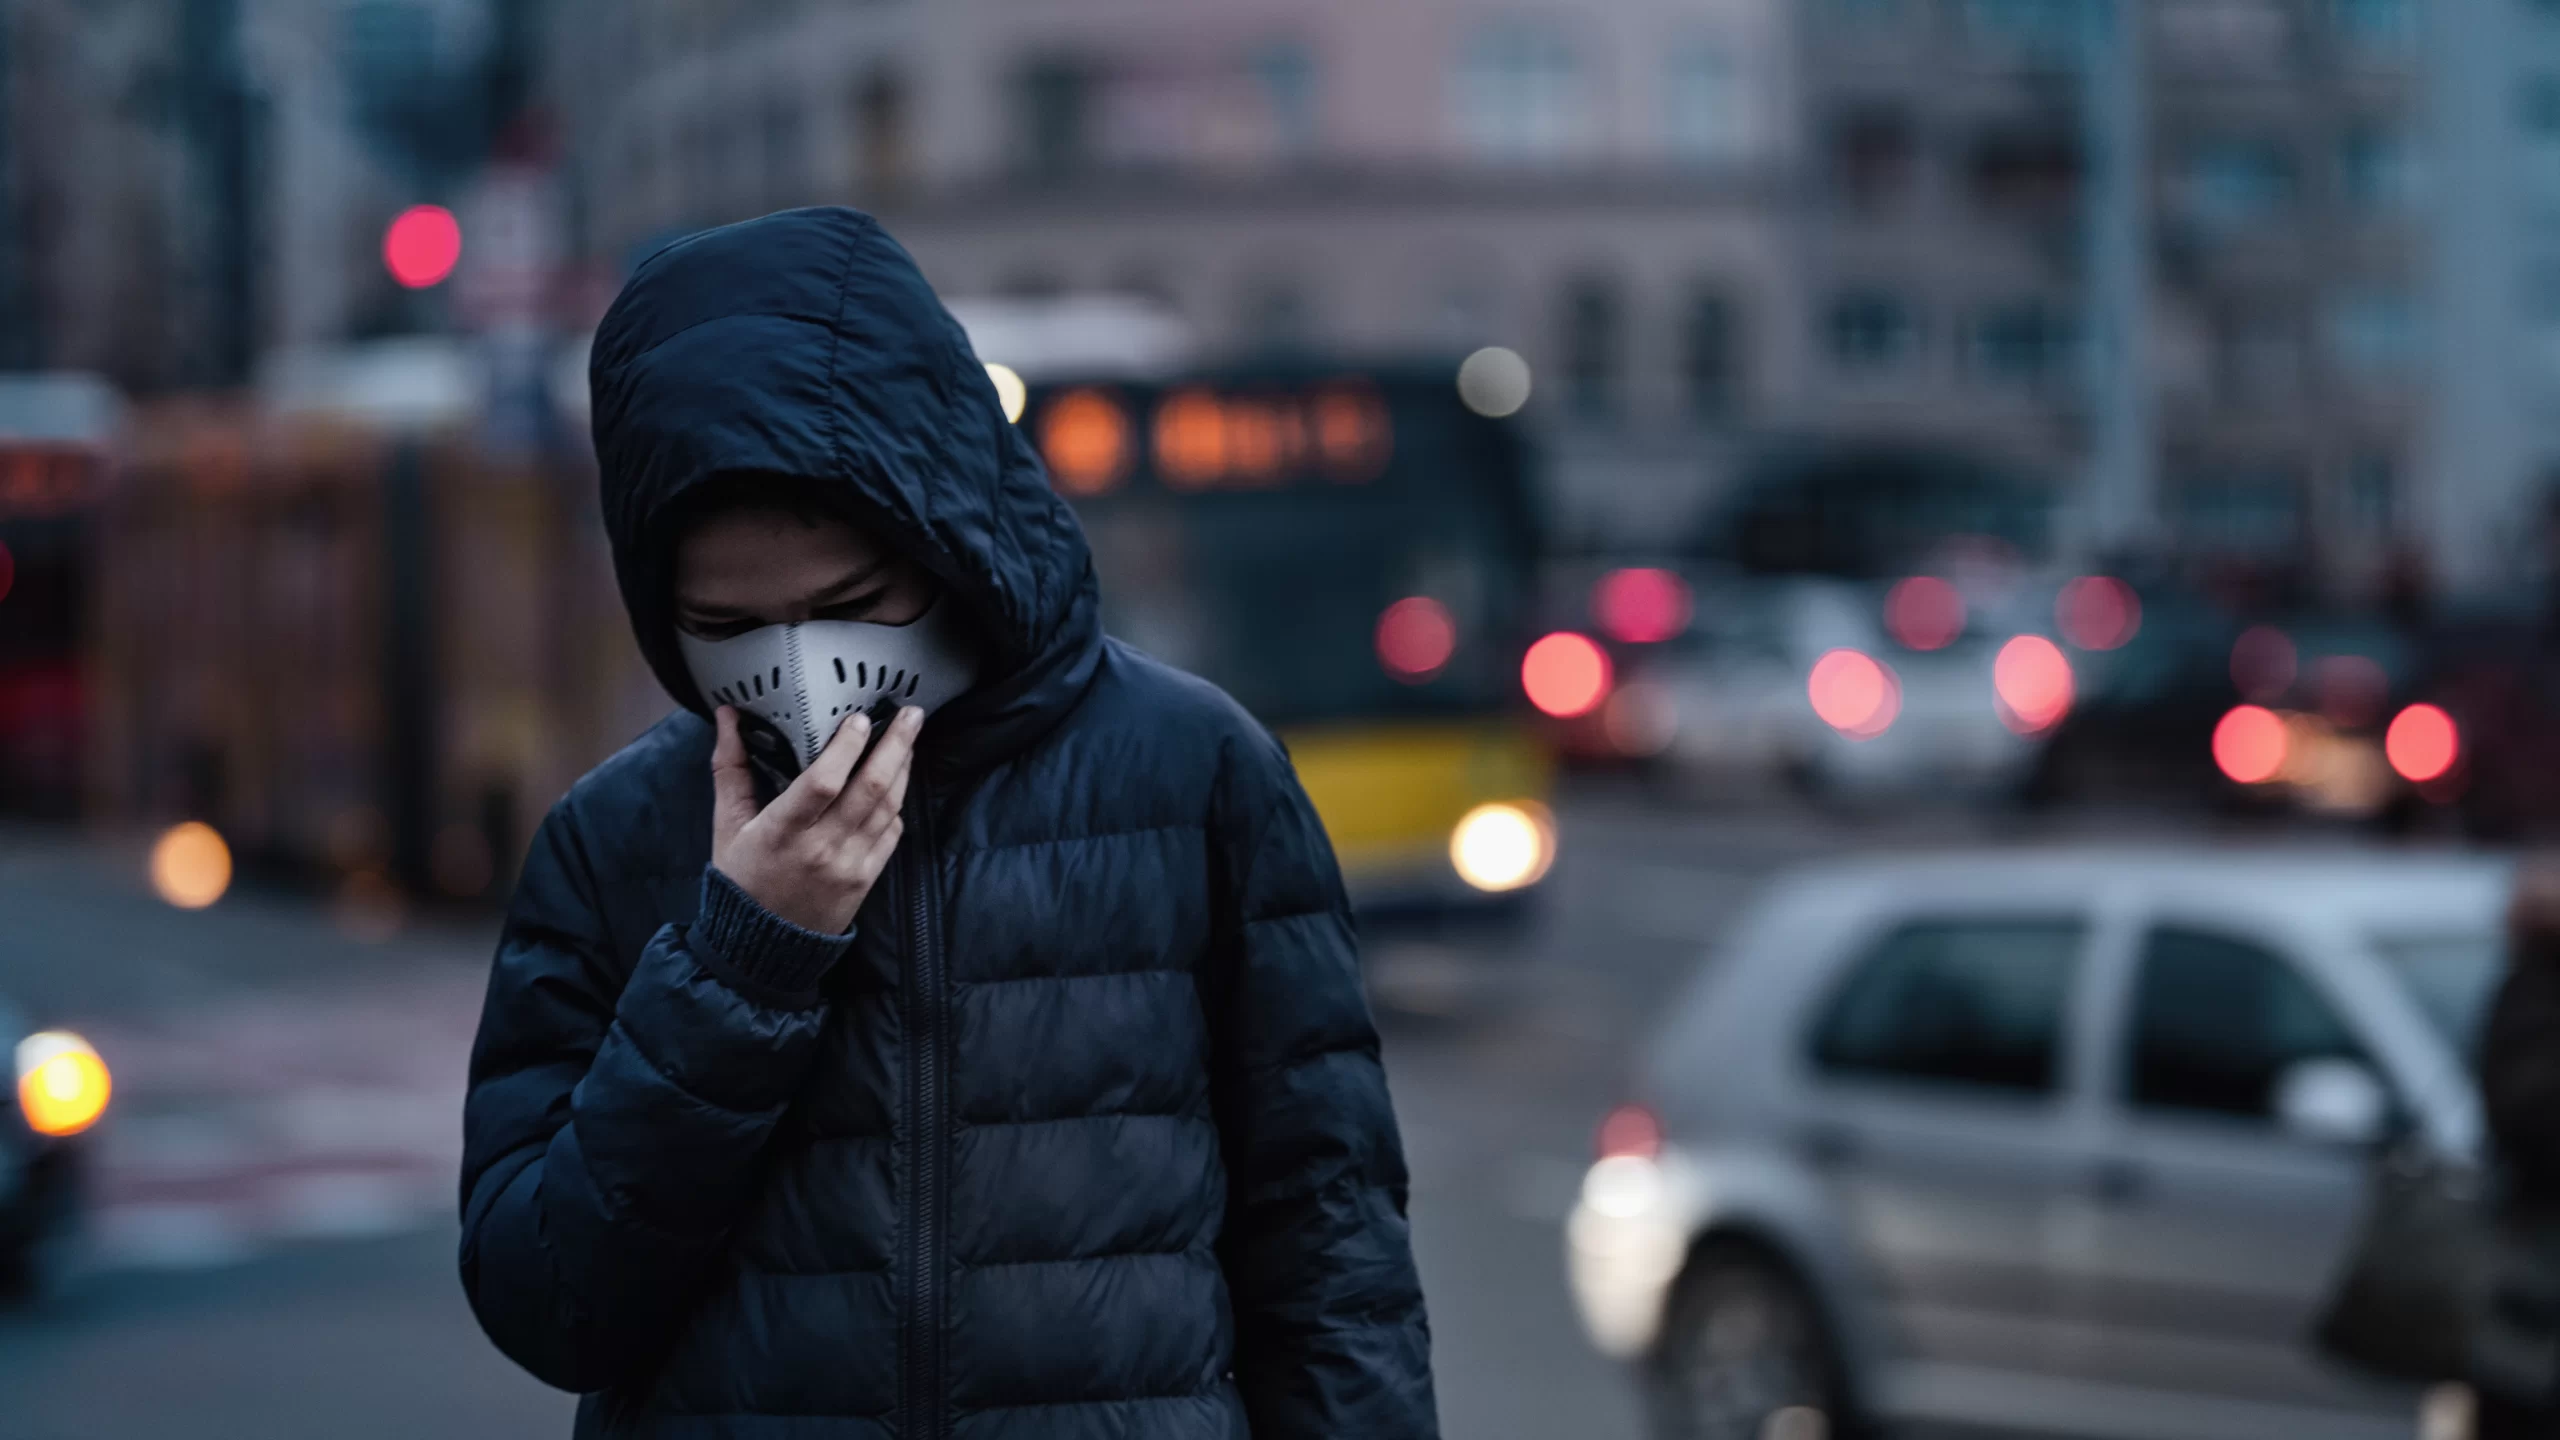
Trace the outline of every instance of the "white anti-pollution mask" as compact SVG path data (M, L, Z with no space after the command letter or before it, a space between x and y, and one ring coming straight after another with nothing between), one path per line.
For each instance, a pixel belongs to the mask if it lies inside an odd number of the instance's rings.
M957 607L941 596L916 621L903 625L821 620L770 625L726 639L706 640L678 631L679 648L698 691L708 705L738 708L752 749L786 776L807 768L847 716L865 710L879 727L901 706L916 706L928 714L967 690L976 679L976 647Z

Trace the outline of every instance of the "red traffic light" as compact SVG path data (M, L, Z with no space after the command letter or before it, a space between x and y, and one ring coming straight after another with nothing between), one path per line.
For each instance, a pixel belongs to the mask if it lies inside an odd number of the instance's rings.
M439 284L452 274L461 256L462 238L458 223L449 209L423 203L402 211L386 229L382 250L384 264L396 282L409 289L423 289Z

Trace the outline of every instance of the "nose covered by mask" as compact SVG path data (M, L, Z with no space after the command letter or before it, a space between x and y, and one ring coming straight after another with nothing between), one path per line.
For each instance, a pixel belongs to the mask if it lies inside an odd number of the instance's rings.
M876 731L903 705L931 712L966 691L976 679L977 653L973 636L948 597L941 597L914 621L904 625L822 620L775 624L724 639L708 640L679 632L678 645L697 689L708 705L734 705L751 758L775 784L784 783L811 764L843 721L858 711L870 714Z

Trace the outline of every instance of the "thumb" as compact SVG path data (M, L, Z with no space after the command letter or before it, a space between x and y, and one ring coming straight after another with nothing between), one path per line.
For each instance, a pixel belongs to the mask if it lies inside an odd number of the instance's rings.
M755 817L757 810L753 783L734 708L722 705L715 712L717 735L711 761L714 792L713 835L715 846L722 846Z

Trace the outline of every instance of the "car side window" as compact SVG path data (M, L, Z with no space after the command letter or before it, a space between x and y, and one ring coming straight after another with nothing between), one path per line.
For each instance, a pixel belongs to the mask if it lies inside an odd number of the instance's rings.
M2085 924L2063 919L1918 921L1891 932L1854 966L1815 1027L1811 1054L1819 1070L1836 1075L1945 1084L2027 1095L2051 1093L2059 1082L2065 1016L2085 937Z
M2128 1100L2138 1108L2271 1120L2277 1082L2288 1067L2308 1059L2364 1058L2349 1029L2291 963L2260 945L2203 930L2164 927L2151 932L2144 945L2130 1017L2125 1076Z

